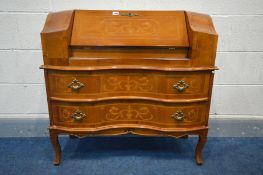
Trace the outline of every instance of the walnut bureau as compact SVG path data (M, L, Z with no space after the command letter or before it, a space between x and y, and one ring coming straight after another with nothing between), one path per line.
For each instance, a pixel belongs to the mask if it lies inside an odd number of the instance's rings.
M51 142L55 151L54 165L59 165L61 158L61 150L58 139L58 135L65 134L81 137L88 136L132 134L147 136L170 136L178 138L190 135L198 135L199 139L196 148L195 155L196 163L200 165L204 162L201 157L201 153L207 139L209 112L213 81L215 59L218 36L215 30L210 16L197 13L182 11L107 11L85 10L74 10L50 13L47 18L41 35L44 65L40 66L44 70L50 121L49 129Z

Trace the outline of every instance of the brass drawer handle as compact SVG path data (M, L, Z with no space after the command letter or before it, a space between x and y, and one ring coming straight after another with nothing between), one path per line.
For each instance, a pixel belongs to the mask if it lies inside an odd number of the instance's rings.
M84 84L79 81L75 78L76 79L72 80L72 82L67 85L67 86L73 90L73 91L77 91L81 88L85 86Z
M172 116L171 117L177 121L181 121L185 118L185 114L181 111L177 111L176 113L172 114Z
M70 116L72 118L78 121L79 121L86 117L86 116L87 115L82 112L78 110L76 112Z
M183 81L184 80L180 80L178 83L173 85L173 88L178 90L178 92L182 92L187 88L190 86Z

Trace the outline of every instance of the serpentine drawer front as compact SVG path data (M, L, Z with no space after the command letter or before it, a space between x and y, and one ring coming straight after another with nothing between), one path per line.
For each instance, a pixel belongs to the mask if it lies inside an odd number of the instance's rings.
M102 127L106 127L110 125L132 124L136 127L140 128L143 124L147 129L147 126L154 126L162 128L172 128L176 129L178 127L192 126L205 125L207 120L206 112L207 108L207 102L197 103L185 103L175 104L165 103L165 104L153 102L145 102L137 100L136 101L128 100L118 100L120 101L108 102L110 101L91 103L82 103L52 102L52 109L54 117L54 125L60 126L71 127L73 126L79 128L87 127L91 128Z
M61 160L61 151L58 136L64 134L79 137L109 135L133 134L147 136L166 136L178 138L190 135L198 135L199 139L196 147L195 158L198 165L203 163L201 153L207 139L209 112L213 84L214 70L218 69L214 66L218 37L216 33L210 16L186 11L108 11L86 10L74 10L49 13L41 35L44 65L40 67L44 69L50 124L49 129L51 142L55 151L54 165L59 165Z
M149 71L104 71L82 72L67 72L57 71L57 72L48 72L48 79L50 83L50 95L51 97L83 99L93 99L108 98L120 96L131 96L160 99L161 100L181 100L185 99L192 100L190 99L197 100L207 98L208 100L209 84L211 73L207 72L199 72L195 73L183 72L177 72L173 73Z

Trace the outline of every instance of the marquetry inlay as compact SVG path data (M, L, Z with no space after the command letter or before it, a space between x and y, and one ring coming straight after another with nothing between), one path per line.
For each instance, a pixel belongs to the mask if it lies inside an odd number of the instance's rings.
M136 106L127 105L127 107L121 108L117 105L115 106L110 107L108 111L106 112L105 119L108 120L114 121L115 120L151 120L154 118L154 114L152 114L150 109L146 106Z
M102 21L103 31L103 33L106 37L107 35L112 36L123 36L121 35L127 36L127 34L133 36L133 37L137 35L137 36L148 35L154 35L156 32L156 26L158 26L156 21L151 20L137 19L130 19L128 22L124 17L123 19L115 20L106 20Z
M148 77L143 76L139 77L127 76L111 76L113 77L109 77L104 83L103 88L104 91L143 91L147 92L148 91L152 91L153 87L153 86L151 83L151 82Z

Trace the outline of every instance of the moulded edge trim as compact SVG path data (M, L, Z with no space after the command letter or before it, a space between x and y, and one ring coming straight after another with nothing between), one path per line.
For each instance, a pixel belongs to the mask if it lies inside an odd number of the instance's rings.
M114 97L106 97L102 98L88 99L83 99L65 98L55 97L51 97L49 98L53 101L71 102L98 102L102 101L119 100L144 100L160 102L169 103L188 103L199 102L203 102L208 101L208 97L203 98L185 99L170 99L156 98L148 97L130 96L118 96Z
M164 67L145 66L137 66L125 65L107 66L100 66L84 67L66 66L57 66L47 65L43 65L39 67L41 68L40 69L56 70L67 71L87 71L106 70L147 70L166 71L179 71L177 72L186 71L209 71L218 70L218 67L215 66L211 67L200 67L182 68Z

